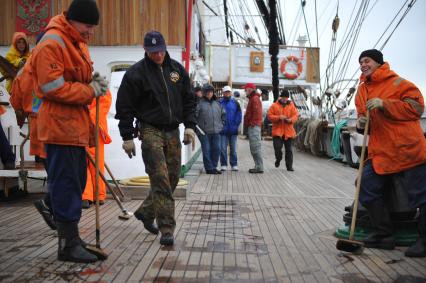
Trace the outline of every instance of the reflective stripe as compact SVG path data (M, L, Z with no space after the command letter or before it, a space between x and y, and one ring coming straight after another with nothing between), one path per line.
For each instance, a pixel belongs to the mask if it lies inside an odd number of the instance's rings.
M48 83L47 83L42 86L41 87L41 91L42 89L43 93L46 93L63 86L64 84L64 80L63 76L62 76L57 79Z
M65 44L63 40L59 35L53 34L47 34L49 35L44 35L40 41L39 40L39 44L45 41L45 40L52 39L56 41L60 44L62 48L65 48Z
M394 85L398 86L404 79L402 77L398 77L394 82Z
M20 76L18 75L22 74L24 68L23 68L19 69L19 70L16 75L16 76Z

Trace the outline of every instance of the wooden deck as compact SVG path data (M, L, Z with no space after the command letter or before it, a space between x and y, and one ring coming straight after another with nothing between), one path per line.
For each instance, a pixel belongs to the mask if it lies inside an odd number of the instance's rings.
M60 262L56 260L57 244L56 234L46 226L32 205L35 196L9 203L0 203L0 282L220 282L426 282L426 259L404 258L402 247L392 251L385 251L366 249L362 256L343 254L335 249L336 240L332 235L336 227L341 226L344 206L351 204L354 190L353 185L356 171L339 163L301 153L295 153L295 172L287 172L283 167L275 169L272 142L263 141L265 173L252 175L246 171L253 165L246 140L239 140L239 172L228 171L221 175L210 175L202 174L194 178L187 200L176 200L176 245L168 249L159 245L159 238L145 231L141 222L134 218L124 221L117 219L120 212L116 204L110 199L101 209L101 228L102 248L110 254L106 261L86 265ZM94 242L94 209L85 210L80 224L81 237L87 241ZM133 211L139 206L140 201L125 202L126 207Z

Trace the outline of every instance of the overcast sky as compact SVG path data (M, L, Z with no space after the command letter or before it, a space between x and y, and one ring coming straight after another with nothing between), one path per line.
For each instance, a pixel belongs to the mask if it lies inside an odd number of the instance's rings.
M424 50L426 46L426 0L417 0L404 19L396 30L383 50L384 60L390 63L391 68L401 76L415 83L421 90L425 97L426 91L426 54ZM406 10L407 5L403 6L406 0L370 0L368 5L370 11L363 24L351 58L346 77L351 77L358 68L358 56L363 50L372 48L400 9L403 7L402 11ZM353 8L357 11L362 1L348 0L317 0L318 25L319 43L321 59L321 73L325 71L329 55L329 51L332 33L331 24L334 17L339 3L339 11L340 25L337 35L337 46L339 47L343 39L344 34L347 28ZM299 12L301 4L299 0L280 0L283 15L285 34L289 45L296 43L292 41L299 35L307 35L303 16L300 21L295 21ZM305 12L312 45L316 47L315 18L315 0L306 0ZM217 35L224 32L224 28L220 29L212 26L207 28L206 33L210 28L210 35L214 35L213 41L217 40L217 43L225 43L226 37ZM223 15L223 0L211 0L207 1L219 14ZM390 29L379 43L376 48L380 48L383 43L396 23L394 22ZM230 2L237 6L246 3L252 4L248 1L235 0ZM260 17L251 17L257 23L259 31L261 28ZM252 5L251 10L256 15L257 9ZM252 22L252 20L246 17L246 21ZM402 12L396 19L401 19ZM293 27L298 26L298 32ZM358 71L355 77L359 77Z

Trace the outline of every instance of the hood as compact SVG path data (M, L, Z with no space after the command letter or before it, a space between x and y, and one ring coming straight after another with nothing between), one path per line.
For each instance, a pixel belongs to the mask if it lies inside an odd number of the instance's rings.
M15 32L13 35L12 44L18 54L20 53L17 48L17 41L20 39L24 39L26 43L26 47L23 54L20 55L24 55L28 54L30 49L27 37L26 37L25 33L21 32Z
M45 29L47 31L51 29L55 29L59 30L63 33L70 37L70 39L74 42L83 42L87 44L87 40L84 39L80 34L66 19L66 12L63 12L63 13L52 18L49 23Z
M398 76L394 71L390 70L390 66L389 63L385 62L385 63L375 70L369 78L365 77L364 74L361 74L360 78L360 82L375 82L382 81L390 77L397 76Z

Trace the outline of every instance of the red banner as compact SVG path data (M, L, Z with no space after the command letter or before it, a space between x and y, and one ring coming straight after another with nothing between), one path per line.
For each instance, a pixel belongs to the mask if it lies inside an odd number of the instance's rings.
M50 0L17 0L16 31L23 32L28 35L36 35L43 31L50 19Z

